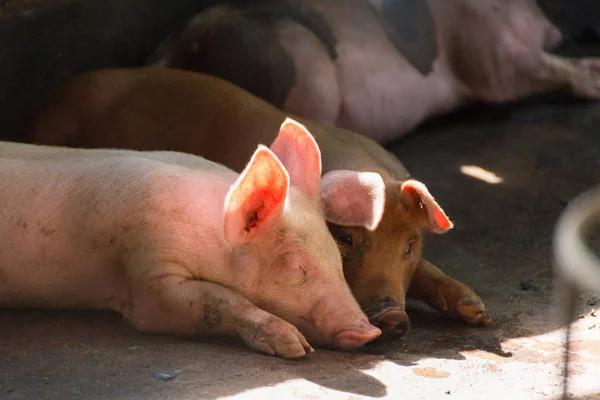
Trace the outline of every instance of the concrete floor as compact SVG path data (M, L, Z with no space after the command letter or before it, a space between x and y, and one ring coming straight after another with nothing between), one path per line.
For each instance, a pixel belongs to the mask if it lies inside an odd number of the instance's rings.
M442 319L417 304L410 313L414 329L403 340L368 346L355 354L320 350L301 361L288 361L254 353L234 341L207 338L195 340L140 335L126 327L118 315L107 313L29 311L0 311L0 399L7 399L283 399L348 399L379 398L400 399L465 398L484 399L557 399L561 397L564 335L564 302L553 279L550 246L554 224L565 203L600 181L600 103L568 103L555 96L543 103L532 101L501 108L476 107L423 127L419 132L392 147L416 177L426 182L457 227L448 234L427 239L426 254L430 260L477 291L485 301L495 321L491 328L477 328ZM574 325L571 398L600 398L600 295L582 292L576 299L579 310ZM503 179L501 183L489 184L460 173L462 165L474 165L487 169ZM156 378L160 372L177 374L170 381Z

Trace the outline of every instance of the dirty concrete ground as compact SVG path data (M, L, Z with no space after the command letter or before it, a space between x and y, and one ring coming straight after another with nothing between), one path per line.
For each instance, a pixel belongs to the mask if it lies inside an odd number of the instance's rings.
M300 399L363 399L367 398L412 399L452 398L497 399L559 399L562 392L565 299L553 277L550 247L554 225L563 207L573 198L600 181L600 103L569 102L557 95L504 107L475 107L425 126L415 134L390 146L417 178L426 182L457 227L446 235L426 238L426 256L445 271L474 288L485 301L495 321L490 328L473 327L440 318L419 304L411 306L412 331L405 338L391 342L371 345L354 354L321 350L302 360L290 361L257 354L233 340L205 338L195 339L138 335L115 314L96 312L0 311L0 399L7 399ZM600 295L580 292L576 298L578 309L574 321L570 398L600 398ZM461 166L478 166L496 174L503 181L492 185L461 173Z

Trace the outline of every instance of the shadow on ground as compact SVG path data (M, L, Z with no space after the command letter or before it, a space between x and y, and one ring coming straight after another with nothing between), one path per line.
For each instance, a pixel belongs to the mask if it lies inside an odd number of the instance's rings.
M0 361L3 372L0 381L0 398L108 398L112 397L123 398L130 396L138 398L181 398L186 395L193 395L197 398L215 398L232 394L255 387L266 386L296 378L303 378L329 388L378 398L386 394L385 387L377 380L359 371L370 367L375 357L356 357L352 354L322 350L305 360L291 361L256 354L234 340L208 338L194 339L141 335L128 328L118 315L109 313L26 311L2 311L0 315L0 324L3 328L0 334ZM179 371L175 380L166 382L153 378L154 373ZM332 365L338 365L334 371Z

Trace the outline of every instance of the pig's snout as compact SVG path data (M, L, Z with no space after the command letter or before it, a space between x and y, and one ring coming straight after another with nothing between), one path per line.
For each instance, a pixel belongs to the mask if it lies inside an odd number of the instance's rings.
M410 321L406 313L398 308L386 311L371 319L371 323L381 329L382 333L381 338L384 339L398 338L406 335L410 329Z
M346 351L354 350L373 340L381 335L381 330L369 323L367 317L361 310L349 292L348 291L347 301L351 306L339 307L343 303L338 296L328 296L319 300L313 309L310 318L302 318L301 329L302 333L313 343Z
M335 346L340 349L346 351L351 351L356 349L373 340L381 335L381 330L368 322L366 320L348 330L344 330L340 332L335 336L334 341Z
M369 320L371 324L379 328L382 332L381 339L389 339L402 337L406 335L410 329L411 326L409 318L405 311L401 309L395 301L386 299L386 300L378 302L374 306L370 307L372 311L367 313L370 318Z

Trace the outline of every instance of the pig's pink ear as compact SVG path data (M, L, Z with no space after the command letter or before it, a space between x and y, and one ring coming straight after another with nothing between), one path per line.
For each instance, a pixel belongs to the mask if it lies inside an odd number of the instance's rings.
M318 198L321 173L321 157L320 150L314 138L303 125L295 121L290 118L286 118L280 128L278 136L272 144L271 149L281 161L289 173L291 184L298 187L315 199Z
M264 227L271 221L282 214L287 197L289 185L289 177L285 169L279 160L267 147L259 145L249 163L236 181L231 187L225 200L224 211L224 237L230 244L240 244L248 242L253 237L253 233Z
M360 226L370 230L376 229L383 215L385 203L385 184L381 176L376 173L341 170L327 172L322 178L321 185L321 198L324 204L326 219L332 223L343 226Z
M402 199L411 207L424 207L427 214L428 222L428 226L431 231L435 233L444 233L453 227L452 223L430 193L424 184L415 180L406 180L401 186Z

